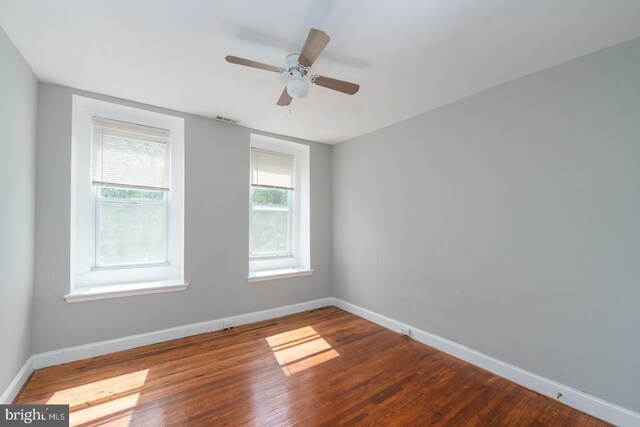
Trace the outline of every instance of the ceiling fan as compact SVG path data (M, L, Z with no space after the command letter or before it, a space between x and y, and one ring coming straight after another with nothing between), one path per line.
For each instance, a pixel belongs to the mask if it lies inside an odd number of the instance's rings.
M327 34L320 30L312 28L309 33L304 45L301 51L295 51L288 54L285 59L285 68L270 65L233 56L226 56L226 61L230 63L247 66L277 73L289 73L293 78L288 82L279 99L276 105L283 106L290 105L292 98L301 98L306 96L308 91L308 86L305 80L310 68L322 52L331 39ZM311 75L308 80L313 84L351 95L357 93L360 85L318 75Z

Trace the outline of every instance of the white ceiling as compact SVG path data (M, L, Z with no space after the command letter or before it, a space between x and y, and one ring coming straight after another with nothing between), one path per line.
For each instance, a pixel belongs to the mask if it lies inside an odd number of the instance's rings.
M209 117L219 114L240 120L242 126L327 143L343 141L438 107L496 85L633 38L640 37L640 0L235 0L1 0L0 23L41 81L64 85ZM333 38L311 72L361 84L361 91L353 97L312 85L306 99L294 100L290 108L276 106L287 76L226 63L224 57L229 54L281 66L288 51L302 46L310 26L324 30Z

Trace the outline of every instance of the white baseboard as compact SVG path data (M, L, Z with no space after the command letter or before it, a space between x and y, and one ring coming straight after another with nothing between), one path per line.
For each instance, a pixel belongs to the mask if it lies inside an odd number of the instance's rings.
M402 323L385 316L333 297L334 305L346 311L364 318L396 332L400 332L401 328L409 328L411 332L411 337L420 342L430 346L489 371L539 393L555 399L559 392L563 395L557 400L569 406L603 420L622 427L633 426L640 426L640 414L608 402L580 391L519 368L449 340Z
M234 326L238 326L318 308L334 304L332 298L324 298L306 302L259 311L208 321L181 326L104 341L41 353L33 356L33 370L60 364L107 354L194 335L221 330L225 321L232 320Z
M0 404L11 404L18 394L28 379L31 374L33 370L33 355L27 359L27 360L18 373L0 397Z

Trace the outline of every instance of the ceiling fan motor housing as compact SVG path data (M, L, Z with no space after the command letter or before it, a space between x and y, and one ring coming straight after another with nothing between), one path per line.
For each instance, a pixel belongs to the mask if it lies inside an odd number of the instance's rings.
M298 61L300 53L299 51L294 51L290 53L285 57L286 68L289 73L291 74L292 70L297 70L301 72L306 71L307 70L302 70L300 65Z

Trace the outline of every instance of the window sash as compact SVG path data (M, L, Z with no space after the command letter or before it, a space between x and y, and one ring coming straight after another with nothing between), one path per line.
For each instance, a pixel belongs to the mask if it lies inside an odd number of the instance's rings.
M288 205L282 205L255 203L251 200L251 191L250 194L250 214L249 247L249 259L254 260L281 258L290 258L294 256L294 214L295 194L293 190L288 190ZM272 211L287 212L287 250L279 252L276 251L268 253L258 253L254 252L253 243L253 235L255 222L253 214L257 211ZM273 188L271 187L263 187L253 186L257 188Z
M100 189L105 186L97 185L92 185L92 194L94 215L93 216L93 266L92 270L104 270L143 267L163 266L170 265L169 258L169 223L169 203L166 191L164 200L133 199L100 196ZM165 224L163 244L163 256L164 260L160 261L111 264L100 264L101 253L100 224L101 226L100 209L100 203L112 203L136 205L164 205L165 217ZM122 187L122 188L148 191L150 188L134 187Z

